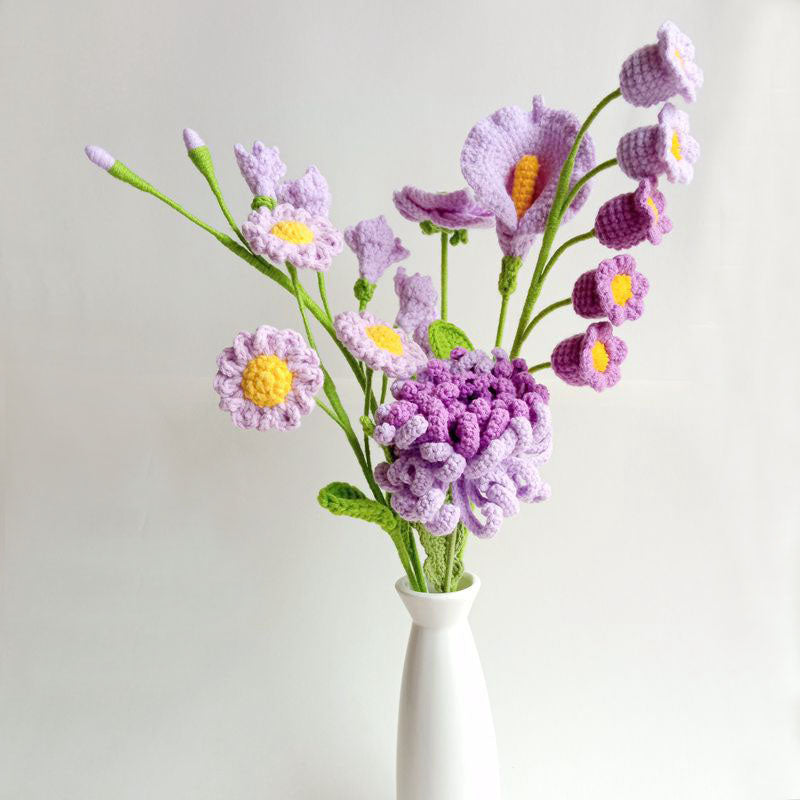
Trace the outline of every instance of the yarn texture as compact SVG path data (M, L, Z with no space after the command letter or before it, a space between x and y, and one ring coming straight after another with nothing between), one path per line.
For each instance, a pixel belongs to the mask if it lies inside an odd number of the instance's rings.
M399 302L399 310L394 322L395 326L402 328L423 350L426 354L431 355L428 333L429 325L438 318L438 293L430 276L419 273L408 275L403 267L398 267L394 277L394 286Z
M380 216L361 221L354 226L346 229L344 233L344 240L347 245L356 255L358 260L360 277L375 285L388 267L397 262L406 259L410 254L393 232L384 216Z
M572 294L572 305L577 315L586 318L607 317L613 326L618 326L627 320L637 320L643 312L644 299L649 289L649 282L643 274L637 271L635 258L628 254L621 254L600 262L597 267L582 274L575 283Z
M621 378L620 365L627 355L627 347L624 341L613 335L611 323L605 322L590 324L585 333L569 337L558 344L551 355L552 371L567 383L576 386L589 386L599 392L616 385Z
M672 223L665 213L666 200L664 196L657 188L657 180L646 178L641 181L635 192L618 195L602 205L597 214L594 229L598 240L607 247L621 250L630 248L646 240L653 244L659 244L664 234L672 231Z
M429 192L409 185L394 193L393 200L398 211L405 219L416 222L430 222L441 229L450 230L490 227L494 222L493 214L476 203L468 190L464 189L446 193Z

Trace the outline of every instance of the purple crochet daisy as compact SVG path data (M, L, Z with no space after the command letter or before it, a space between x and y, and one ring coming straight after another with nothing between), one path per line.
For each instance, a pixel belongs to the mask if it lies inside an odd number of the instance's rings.
M596 268L581 275L575 283L572 294L573 308L578 315L585 318L607 317L614 326L620 326L625 320L637 320L643 312L644 299L650 287L646 277L637 271L635 259L630 254L621 254L600 262Z
M619 366L627 355L627 347L623 341L613 335L611 324L607 322L591 323L584 334L578 334L562 341L556 347L551 356L551 362L554 373L567 383L576 386L588 385L599 392L616 385L621 376Z
M493 350L493 358L484 353L455 348L448 361L431 360L416 380L398 381L391 387L395 400L378 408L373 436L381 445L391 448L393 460L375 467L376 482L391 495L391 507L407 521L423 523L433 535L446 535L454 529L459 520L480 538L495 536L505 518L518 513L519 503L545 500L551 492L537 470L552 452L552 432L547 390L531 376L523 359L510 360L502 350Z
M297 180L283 182L278 185L276 197L279 203L287 203L295 207L304 209L314 215L328 217L331 201L331 196L327 181L315 166L311 164L303 176Z
M695 62L695 51L692 41L673 22L667 21L658 30L657 43L644 46L635 52L623 63L620 74L620 88L625 99L634 106L651 106L680 94L688 103L696 99L696 92L703 84L703 72Z
M255 141L251 153L240 144L236 144L234 148L235 157L242 175L246 181L253 195L275 198L278 184L286 172L286 166L280 158L278 147L267 147L260 141Z
M461 161L462 172L475 193L477 201L495 215L498 238L505 256L525 258L537 234L543 231L555 197L559 175L580 126L578 119L568 111L548 109L540 96L535 96L530 113L516 106L504 107L475 125L468 135L462 150ZM590 137L585 135L579 147L571 180L571 186L595 165L594 145ZM588 183L578 193L563 217L566 222L587 200L590 189Z
M398 211L405 219L415 222L429 221L442 228L450 230L489 227L494 223L494 217L492 213L480 207L474 200L469 190L464 189L446 193L429 192L409 185L393 194L394 203Z
M357 255L359 266L359 274L368 282L376 284L387 268L393 264L408 257L410 253L402 244L400 239L396 237L384 216L381 215L375 218L361 221L354 226L346 229L344 233L345 244Z
M409 378L425 365L427 357L420 347L401 329L395 329L378 320L368 311L360 312L344 312L336 316L334 323L337 338L353 356L362 361L371 369L384 372L390 378Z
M327 271L334 255L342 251L342 236L326 218L288 204L282 204L271 210L266 205L251 213L242 227L242 232L254 253L265 255L275 263L282 264L287 261L297 268L308 268L317 271Z
M659 244L664 234L672 230L672 223L665 213L665 197L657 188L657 180L647 178L640 181L636 192L621 194L611 199L601 206L597 214L594 229L598 240L607 247L620 250L632 247L647 239L653 244Z
M317 353L308 347L300 334L292 330L279 330L264 324L253 333L241 332L235 338L232 346L224 349L217 360L218 370L214 382L214 389L221 396L220 408L229 412L235 425L239 428L265 430L269 429L290 430L300 426L302 417L311 413L315 405L313 397L323 385L323 375Z
M416 341L428 355L432 355L428 337L428 329L431 323L438 318L438 294L430 277L419 273L408 275L403 267L398 267L394 279L394 288L399 300L399 310L394 322L395 326L400 327Z
M689 118L686 113L677 109L670 103L666 103L658 114L658 125L637 128L624 135L620 140L617 149L617 157L620 167L625 174L634 179L657 176L665 172L670 182L689 183L693 176L693 165L699 157L700 151L698 143L689 133Z

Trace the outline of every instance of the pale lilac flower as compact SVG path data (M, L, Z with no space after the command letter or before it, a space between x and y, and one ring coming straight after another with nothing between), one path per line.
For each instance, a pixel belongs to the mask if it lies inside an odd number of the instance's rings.
M617 160L622 171L630 177L637 179L657 176L665 172L670 182L689 183L693 176L693 165L699 157L700 152L698 143L689 133L689 115L675 108L671 103L666 103L658 114L658 125L641 127L627 133L620 139L617 149Z
M315 405L314 396L322 386L324 378L316 352L308 347L300 334L292 330L279 330L264 324L253 333L242 332L237 335L232 346L224 349L217 360L218 371L214 381L214 389L221 396L220 408L230 413L234 424L239 428L264 430L275 429L283 431L297 428L301 423L301 418L311 413Z
M568 111L548 109L540 96L535 96L531 112L515 106L504 107L475 125L468 135L462 150L461 165L464 176L475 193L477 202L495 215L498 238L504 254L510 257L525 258L537 234L544 231L546 221L555 198L560 171L580 128L579 120ZM579 145L570 187L595 165L594 145L587 134ZM578 193L563 217L565 222L586 202L590 189L588 183Z
M401 328L417 342L429 356L432 354L428 337L428 329L431 323L438 318L437 306L438 294L430 277L419 273L408 275L403 267L398 267L394 279L394 288L399 300L399 309L394 324Z
M286 166L280 158L278 147L267 147L260 141L255 141L251 153L239 143L234 146L234 153L240 170L254 196L275 198L277 186L286 172Z
M344 233L345 242L358 258L360 276L372 284L376 284L387 268L393 264L408 257L410 253L395 235L384 216L381 215L375 218L360 221L355 226L347 228Z
M331 201L331 195L327 181L315 165L310 165L303 176L295 180L278 183L276 196L278 203L288 203L298 208L302 208L314 215L328 217Z
M394 193L393 198L396 208L405 219L415 222L429 221L442 228L449 230L489 227L495 222L493 214L480 206L475 202L469 190L465 189L445 193L430 192L409 185Z
M353 312L340 313L334 320L334 327L338 339L354 357L364 362L371 369L384 372L390 378L409 378L425 365L427 357L420 347L401 329L395 329L378 320L369 311Z
M273 210L263 206L252 212L242 227L242 231L253 252L266 256L275 263L281 264L287 262L298 268L306 268L323 272L329 269L333 256L342 251L342 236L326 218L288 204L281 204Z

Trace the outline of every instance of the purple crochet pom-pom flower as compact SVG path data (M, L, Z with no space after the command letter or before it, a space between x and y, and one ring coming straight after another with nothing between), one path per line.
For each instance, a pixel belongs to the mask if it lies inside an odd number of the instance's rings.
M324 378L316 352L308 347L300 334L291 330L279 330L264 324L255 333L241 332L235 338L232 346L224 349L217 360L218 370L214 382L214 389L221 397L220 408L230 413L234 424L239 428L264 430L273 429L284 431L299 427L302 417L310 413L315 407L314 396L322 386Z
M380 215L376 218L364 220L345 230L344 237L345 242L358 258L360 276L375 285L389 266L408 257L410 253L402 244L400 239L396 237L384 216Z
M658 30L657 43L644 46L635 52L623 63L620 74L620 87L623 97L631 104L637 106L651 106L669 99L679 93L688 103L696 99L696 91L703 85L703 72L695 62L695 51L692 41L673 22L667 21Z
M539 474L538 467L549 459L552 449L552 432L547 389L535 381L523 359L510 360L502 350L493 350L493 358L484 353L455 348L448 361L430 360L415 380L398 381L391 387L395 401L378 407L373 437L383 446L392 448L393 461L380 464L374 469L377 484L391 494L391 506L403 519L424 524L433 535L448 535L460 520L476 535L485 539L496 534L504 518L517 514L520 502L536 502L549 498L550 490Z
M475 192L477 202L495 215L498 238L505 256L525 258L538 233L544 232L546 221L555 198L560 171L580 128L579 120L568 111L548 109L540 96L535 96L531 112L515 106L504 107L477 123L468 134L461 155L462 174ZM596 164L592 139L587 134L579 146L570 182L571 187ZM587 183L578 193L563 217L566 222L585 202L591 189Z
M264 205L251 213L242 227L242 232L254 253L264 255L279 265L288 262L298 268L306 268L323 272L329 269L333 257L342 251L342 236L325 217L314 215L304 209L283 203L272 210Z
M566 339L558 344L551 355L551 363L554 372L568 384L579 386L587 385L599 392L616 384L620 379L621 375L619 366L627 355L627 348L624 341L613 335L611 323L606 322L589 324L586 332Z
M393 198L396 208L405 219L415 222L429 221L440 227L451 230L488 227L495 223L493 214L477 204L468 190L464 189L446 193L429 192L409 185L394 193Z
M645 297L649 289L649 284L646 277L636 269L636 260L630 254L621 254L600 262L597 268L586 272L577 279L572 292L572 304L576 313L585 318L607 317L614 326L620 326L624 321L638 319L643 311Z
M664 212L666 203L664 196L657 188L657 179L643 179L635 192L622 194L611 199L601 206L596 217L594 229L598 240L607 247L620 250L631 248L646 239L653 244L659 244L664 234L672 230L672 223Z
M438 300L438 293L430 276L419 273L408 275L403 267L398 267L394 279L394 288L399 300L399 310L394 322L395 326L400 327L416 341L430 357L432 353L428 337L428 329L431 323L438 318L437 306Z
M693 176L693 165L699 157L700 151L698 143L689 133L689 118L686 113L677 109L670 103L666 103L658 114L658 125L637 128L624 135L620 140L617 149L617 158L620 167L625 174L634 179L654 177L666 172L669 182L690 183Z
M241 173L254 196L275 197L278 184L286 172L286 165L281 161L278 147L266 147L262 141L255 141L251 153L240 144L236 144L234 148L235 157Z

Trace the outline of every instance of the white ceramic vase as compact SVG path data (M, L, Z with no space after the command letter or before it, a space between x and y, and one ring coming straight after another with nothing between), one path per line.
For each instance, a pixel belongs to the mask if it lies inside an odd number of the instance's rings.
M464 574L457 591L445 594L422 593L411 590L407 578L399 579L395 587L413 619L404 665L399 711L397 752L397 800L500 800L500 786L495 734L487 690L478 654L468 621L468 616L481 583L475 575Z

